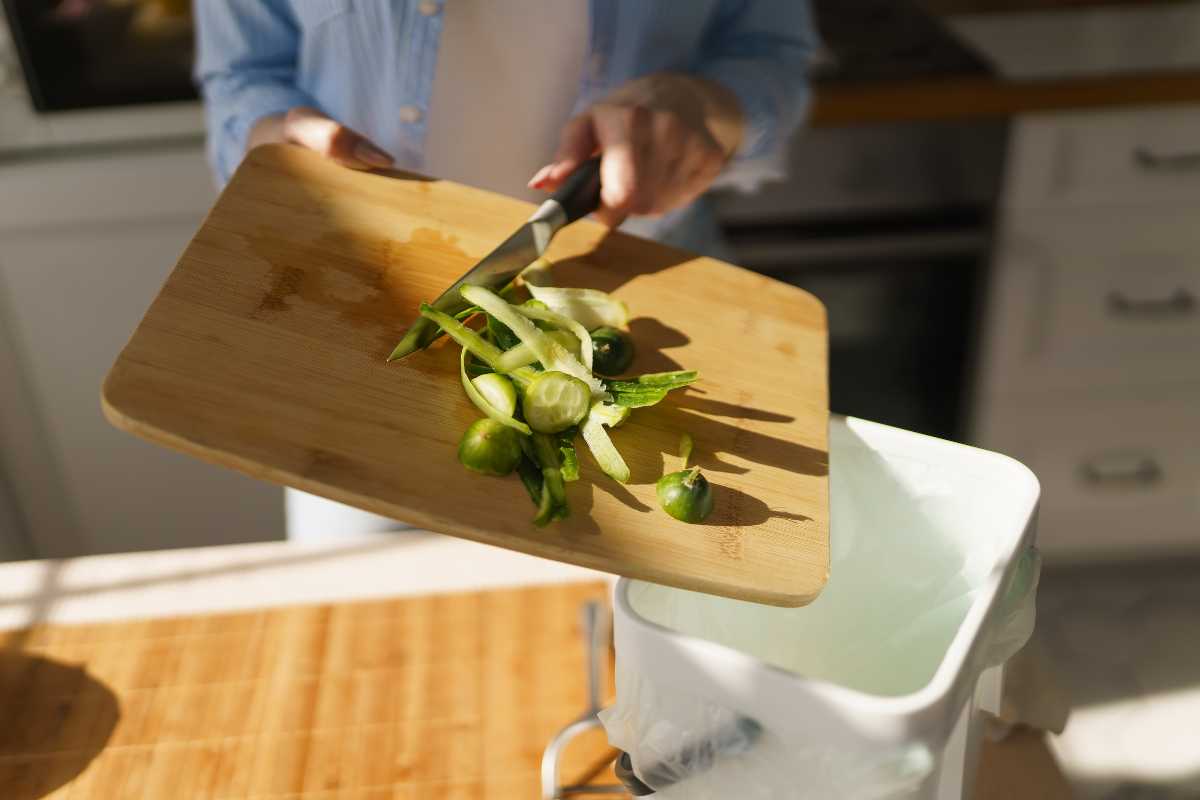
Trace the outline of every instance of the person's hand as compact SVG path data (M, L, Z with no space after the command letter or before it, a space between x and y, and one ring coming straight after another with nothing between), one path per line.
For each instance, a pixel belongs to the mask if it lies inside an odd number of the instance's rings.
M613 228L630 215L660 215L689 203L708 189L740 142L743 122L736 98L721 86L691 76L656 74L627 83L565 124L554 161L535 173L528 186L553 192L584 160L601 153L601 206L594 217Z
M255 124L248 137L247 150L261 144L285 142L297 144L327 157L347 167L358 169L384 168L393 165L393 158L365 137L313 108L307 107L296 107L283 114L264 117Z

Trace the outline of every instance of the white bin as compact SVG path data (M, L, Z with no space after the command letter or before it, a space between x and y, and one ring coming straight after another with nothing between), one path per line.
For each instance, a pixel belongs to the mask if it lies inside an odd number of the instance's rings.
M601 715L613 745L630 754L635 773L662 797L706 800L809 800L970 797L984 711L998 708L1001 663L1018 650L1032 631L1038 560L1033 543L1039 484L1028 468L1004 456L852 418L831 420L831 574L826 588L814 603L801 609L774 608L623 579L617 584L615 602L617 702Z

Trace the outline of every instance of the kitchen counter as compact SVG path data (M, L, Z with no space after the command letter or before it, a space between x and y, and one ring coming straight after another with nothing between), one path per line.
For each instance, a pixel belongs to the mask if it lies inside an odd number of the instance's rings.
M24 726L0 746L0 783L21 798L49 796L94 797L153 796L170 784L199 796L256 796L249 784L302 792L287 797L326 798L340 785L339 797L377 797L394 781L400 796L481 796L502 799L534 796L541 743L579 708L583 680L582 655L574 646L550 653L541 642L536 666L507 649L519 642L568 639L575 631L564 602L597 592L596 579L612 582L612 576L434 534L410 532L309 543L280 542L0 565L0 628L166 616L151 628L95 625L76 628L66 638L45 628L9 635L7 656L38 659L44 674L72 688L74 700L46 711L57 724ZM1041 735L1027 731L985 745L979 775L981 800L1015 797L1065 798L1068 791ZM421 609L444 620L466 612L473 619L497 614L511 626L485 642L469 638L491 628L466 625L449 637L409 638L401 651L388 650L378 637L357 635L408 617L401 596L566 582L579 588L464 595ZM437 644L463 648L462 669L483 677L480 683L443 684L420 666L442 651L416 651ZM312 660L294 639L298 626L325 618L324 634L343 643L341 653ZM253 610L289 606L273 614L219 614L212 626L180 615ZM402 707L384 689L431 681ZM188 642L192 671L172 656L171 635ZM248 642L272 624L271 648L255 650ZM70 724L78 707L100 720L86 728ZM520 597L532 603L529 620L508 612ZM286 656L302 675L271 668ZM348 608L323 603L367 599L378 601ZM433 693L447 706L425 706L417 699ZM540 698L528 707L509 704L510 697ZM477 686L480 693L444 690L444 685ZM591 741L581 755L602 749L602 741ZM477 706L486 688L495 705ZM409 656L384 663L379 660L396 651ZM220 730L220 739L188 738ZM374 698L368 707L350 700L358 696ZM379 716L404 707L402 718ZM262 674L247 672L253 664L266 665ZM267 709L267 697L288 701ZM352 687L338 669L355 674ZM603 769L595 780L613 782ZM221 641L220 651L203 643ZM371 721L359 720L369 706Z
M1200 102L1200 56L1192 44L1200 27L1200 9L1191 4L1161 3L1100 4L1081 2L1027 2L1011 12L993 5L945 0L882 6L873 0L834 4L817 2L818 21L836 67L828 74L818 72L810 125L817 126L1009 116L1029 113ZM837 55L844 52L851 57L837 70ZM879 15L887 14L886 24L879 25ZM887 34L869 32L883 27Z
M0 564L0 631L44 623L74 623L259 609L294 605L565 582L616 578L586 569L432 533L411 531L394 534L358 535L318 542L279 542L95 556L58 561L31 561Z

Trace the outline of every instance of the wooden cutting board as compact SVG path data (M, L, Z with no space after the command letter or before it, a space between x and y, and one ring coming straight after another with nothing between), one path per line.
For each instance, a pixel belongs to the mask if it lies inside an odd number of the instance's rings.
M798 289L722 263L580 222L560 232L550 252L556 284L611 290L630 307L638 373L683 367L700 370L702 381L655 408L638 410L612 437L633 471L626 487L604 477L580 444L583 478L568 487L572 518L542 530L531 525L534 508L516 478L494 479L469 474L456 460L457 441L477 414L458 383L457 349L445 341L400 363L384 363L421 301L431 300L526 219L531 205L469 187L407 175L355 173L299 148L272 145L252 152L230 182L115 364L103 388L104 411L117 427L221 465L437 531L610 572L716 594L787 606L805 605L817 595L828 574L827 340L824 309L814 297ZM716 510L703 527L676 522L658 508L654 483L666 471L678 470L677 447L684 431L696 441L696 458L715 487Z
M538 797L540 756L551 735L582 712L586 704L586 675L579 612L582 603L608 595L602 583L570 585L279 609L257 612L37 628L0 635L0 795L5 800L160 800L533 800ZM1071 795L1040 734L1025 733L998 744L985 742L975 800L1061 800ZM600 731L570 746L561 776L566 783L616 783L609 766L613 753Z

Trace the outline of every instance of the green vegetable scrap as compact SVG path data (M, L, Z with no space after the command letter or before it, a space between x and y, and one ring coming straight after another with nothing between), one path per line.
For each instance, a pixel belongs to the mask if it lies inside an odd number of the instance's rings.
M702 522L711 514L714 504L712 490L706 478L701 474L698 465L689 469L687 465L693 449L693 441L691 435L685 434L681 437L680 452L683 469L663 476L657 483L656 492L661 506L669 515L683 522L692 523Z
M466 468L485 475L508 476L515 471L536 509L533 522L540 527L569 516L566 485L582 477L576 442L581 437L602 472L621 483L630 481L630 469L608 433L628 420L633 409L660 403L671 391L684 388L699 379L695 371L655 373L614 380L632 365L635 347L626 330L628 311L625 304L598 290L549 287L547 263L541 259L525 271L530 279L521 281L533 298L520 303L515 297L519 287L511 285L499 294L482 287L465 286L460 291L469 308L453 317L422 303L420 314L460 345L460 382L468 398L483 416L471 424L460 441L457 457ZM664 508L673 515L706 516L711 509L711 496L707 497L707 509L697 487L708 483L694 470L683 473ZM694 495L690 509L681 506L683 494ZM660 501L664 496L665 477L658 485Z

